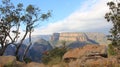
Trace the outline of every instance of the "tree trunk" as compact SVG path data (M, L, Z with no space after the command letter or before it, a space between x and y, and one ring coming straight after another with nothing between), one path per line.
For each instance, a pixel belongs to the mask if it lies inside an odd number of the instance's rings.
M18 55L19 49L21 46L24 40L27 35L28 31L26 31L24 36L21 41L16 48L16 52L15 53L17 60L19 60L19 56Z
M18 38L20 25L19 23L18 25L15 37L14 37L13 41L16 41L16 43Z
M31 39L31 32L30 30L29 37L29 44L27 48L25 50L22 58L23 62L29 49L32 44Z
M7 45L3 46L0 52L0 56L2 56L4 53L8 45L10 45L11 44L7 44Z
M3 55L5 50L8 45L5 43L7 35L5 33L5 37L4 37L0 39L1 40L1 44L0 42L2 49L1 47L0 55L2 56Z

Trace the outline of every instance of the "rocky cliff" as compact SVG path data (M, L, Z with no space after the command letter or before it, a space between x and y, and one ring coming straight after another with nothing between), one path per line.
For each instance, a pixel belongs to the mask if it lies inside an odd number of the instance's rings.
M93 32L64 32L62 33L54 33L51 38L52 40L57 41L66 41L73 42L77 41L84 42L91 44L108 44L107 38L105 34L101 33Z

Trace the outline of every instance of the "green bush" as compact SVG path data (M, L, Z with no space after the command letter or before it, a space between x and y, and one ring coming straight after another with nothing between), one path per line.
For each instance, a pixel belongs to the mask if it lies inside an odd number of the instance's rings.
M116 55L117 54L114 49L114 46L111 44L109 44L108 47L108 54L111 55Z
M55 58L51 58L51 61L47 64L52 65L59 64L61 62L61 58L59 57L53 57Z
M32 60L30 58L26 58L24 59L25 63L30 63Z
M61 61L62 57L66 51L66 48L54 48L54 49L47 52L46 54L46 51L42 57L42 61L44 64L53 63L51 64L56 63L57 63Z
M50 56L47 54L48 55L43 55L42 57L42 61L44 64L48 64L51 60Z

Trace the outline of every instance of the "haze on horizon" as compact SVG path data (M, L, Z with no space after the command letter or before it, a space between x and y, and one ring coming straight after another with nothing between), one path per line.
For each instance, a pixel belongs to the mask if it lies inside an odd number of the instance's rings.
M108 34L110 29L112 26L112 24L107 22L104 18L105 13L108 12L108 5L107 7L106 3L111 0L107 0L77 0L76 1L70 0L60 0L58 1L54 0L48 1L50 0L38 0L34 1L32 0L28 0L24 1L24 0L17 1L11 0L15 3L17 3L21 2L26 5L31 4L32 4L41 8L41 10L45 11L50 10L52 10L52 17L50 18L46 21L41 23L40 26L37 27L32 34L33 35L47 34L51 34L57 32L99 32L103 33ZM24 33L23 30L22 31L21 29L22 33Z

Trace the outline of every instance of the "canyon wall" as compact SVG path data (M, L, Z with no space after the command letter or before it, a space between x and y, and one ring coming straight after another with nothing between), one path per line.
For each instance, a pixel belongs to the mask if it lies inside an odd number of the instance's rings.
M91 43L95 44L93 43L98 44L107 44L108 43L106 35L102 33L94 32L65 32L61 33L54 33L51 38L51 40L58 41L67 41L72 42L76 41L85 42Z

